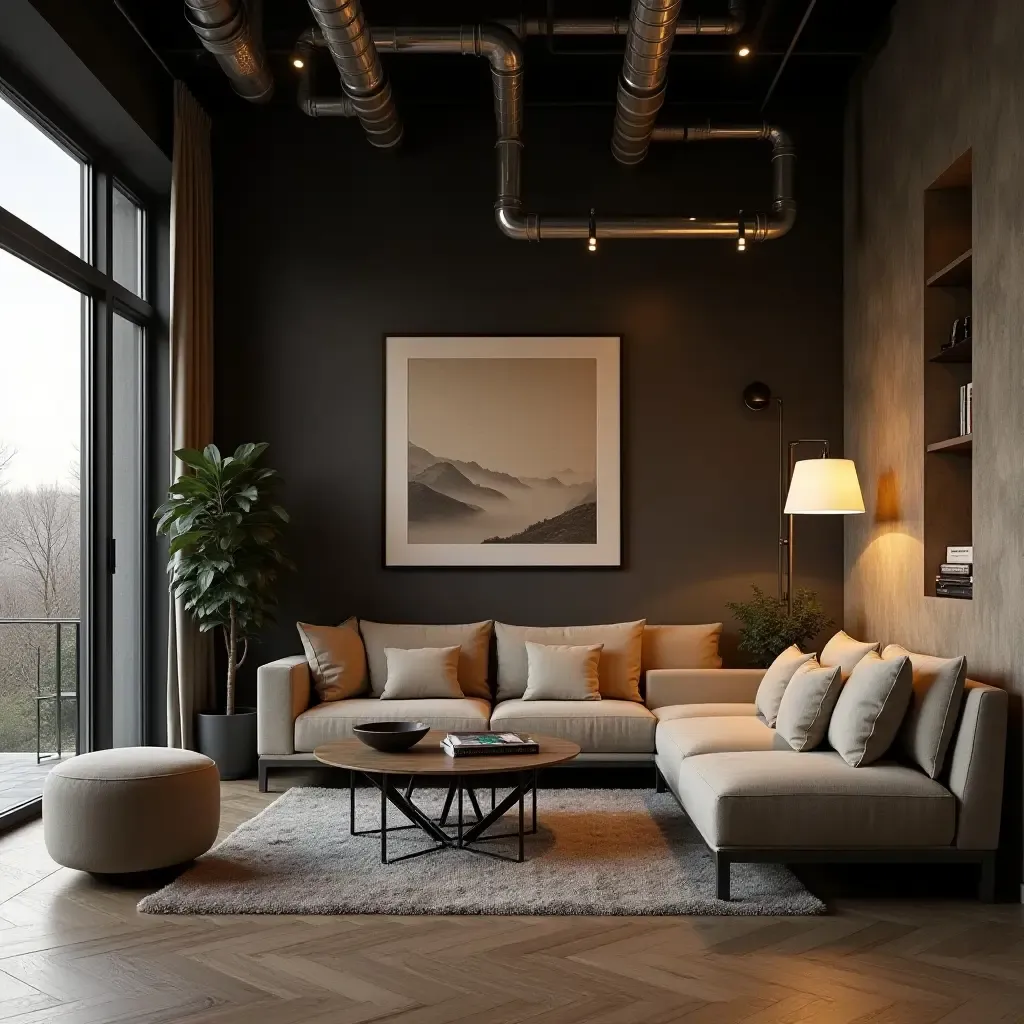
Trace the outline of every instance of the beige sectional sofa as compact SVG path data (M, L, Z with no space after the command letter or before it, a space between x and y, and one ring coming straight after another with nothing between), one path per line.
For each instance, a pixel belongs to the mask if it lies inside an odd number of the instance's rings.
M653 765L657 788L671 791L699 831L716 860L719 898L729 899L730 863L757 861L966 861L981 864L981 895L990 899L994 883L994 855L998 844L1007 721L1007 693L968 679L943 771L934 778L902 760L888 759L853 768L829 747L796 752L758 714L755 698L764 670L723 669L717 652L721 625L666 627L632 623L609 627L574 627L533 630L498 625L494 679L484 691L480 652L474 653L472 678L461 687L477 695L454 699L383 699L373 695L316 703L306 656L288 657L260 667L257 678L259 785L265 792L270 769L315 764L314 747L352 734L353 725L372 720L417 720L446 731L506 730L558 736L576 741L582 750L574 765ZM602 630L620 630L605 637L608 655L600 700L524 700L521 646L526 638L549 644L592 643ZM400 644L388 627L365 630L371 693L381 693L381 644L430 646L452 641L442 630L468 627L419 627ZM622 626L642 631L642 666L629 662L638 645L621 636ZM640 676L645 682L643 697L629 689Z

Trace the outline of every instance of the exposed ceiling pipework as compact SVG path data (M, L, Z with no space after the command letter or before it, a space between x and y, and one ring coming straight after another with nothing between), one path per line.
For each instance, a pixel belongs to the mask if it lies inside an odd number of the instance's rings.
M668 67L672 48L678 29L681 0L633 0L621 73L618 84L612 151L616 161L626 165L637 165L645 158L658 114L664 102ZM730 0L730 17L713 22L691 21L695 34L736 34L741 30L744 20L742 0Z
M205 49L214 55L236 93L251 102L265 102L271 98L274 90L273 80L268 69L264 49L252 31L245 7L240 0L185 0L186 18Z
M377 148L390 149L399 145L404 130L359 0L308 0L309 6L318 24L341 78L343 89L371 144Z

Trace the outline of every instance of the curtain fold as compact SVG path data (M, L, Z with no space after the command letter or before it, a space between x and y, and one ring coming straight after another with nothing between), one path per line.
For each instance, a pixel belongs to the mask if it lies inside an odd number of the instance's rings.
M213 273L211 121L181 81L175 83L171 204L170 433L172 451L183 447L202 448L213 440ZM215 706L212 635L200 634L187 610L171 593L169 605L167 703L167 746L193 748L195 713ZM172 481L185 467L171 456Z

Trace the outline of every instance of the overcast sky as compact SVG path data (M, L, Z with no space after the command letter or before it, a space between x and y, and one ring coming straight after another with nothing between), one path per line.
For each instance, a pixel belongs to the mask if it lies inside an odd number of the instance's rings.
M18 452L3 478L9 488L56 483L68 484L79 457L81 430L81 337L82 303L79 293L0 250L0 441ZM80 165L0 97L0 205L78 254L81 230Z
M597 364L595 359L495 358L461 359L413 358L408 363L409 439L439 457L477 462L486 468L519 476L544 477L569 469L590 480L596 476L596 410Z

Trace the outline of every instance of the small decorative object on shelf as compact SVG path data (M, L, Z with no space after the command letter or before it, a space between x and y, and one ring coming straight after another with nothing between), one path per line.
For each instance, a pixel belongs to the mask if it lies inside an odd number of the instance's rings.
M973 384L970 382L960 387L960 435L963 436L972 433L973 421Z
M946 559L947 563L953 563L973 565L973 545L967 545L965 546L947 546L946 551Z
M967 599L973 598L973 546L949 546L947 550L947 561L941 564L936 579L936 595L940 597Z

